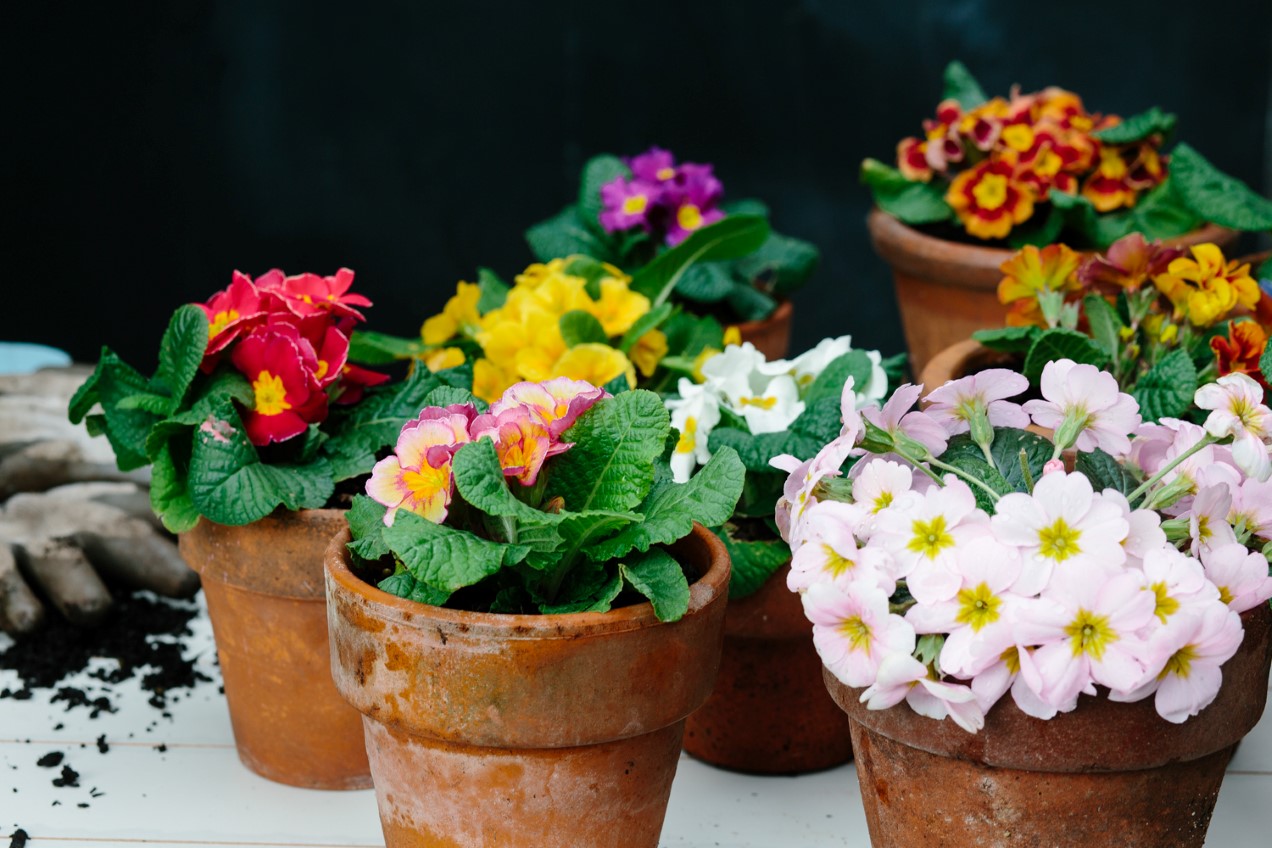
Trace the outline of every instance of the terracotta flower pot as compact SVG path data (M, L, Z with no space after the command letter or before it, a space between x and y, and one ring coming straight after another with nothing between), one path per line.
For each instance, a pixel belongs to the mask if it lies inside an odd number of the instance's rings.
M821 662L812 641L812 626L803 613L800 596L786 589L787 566L771 577L755 595L729 603L724 624L725 637L719 677L708 701L687 719L684 749L696 758L727 769L760 774L799 774L843 765L853 758L848 719L830 697L821 678Z
M294 513L283 511L246 526L224 526L204 520L179 538L182 556L201 576L218 651L237 749L243 763L261 776L284 784L315 789L362 789L372 785L358 712L344 702L331 679L327 627L326 602L322 577L323 555L331 538L346 525L343 510L308 510Z
M788 300L781 300L775 310L769 317L756 321L748 321L737 325L742 341L751 343L770 360L783 358L789 353L793 304Z
M913 370L918 374L938 351L971 335L974 331L1003 325L1006 309L997 299L997 287L1003 276L999 267L1014 253L1009 250L950 241L929 236L902 223L875 208L868 216L867 223L875 250L892 267L897 298ZM1211 241L1226 249L1238 236L1236 231L1208 224L1194 231L1166 241L1171 245L1184 246Z
M1266 602L1242 615L1246 635L1237 654L1223 666L1223 684L1217 699L1198 715L1178 726L1158 717L1151 697L1130 705L1082 696L1077 709L1044 722L1021 713L1008 694L989 711L984 728L973 736L950 721L936 721L920 716L904 704L882 711L869 711L858 700L862 690L848 688L826 672L826 686L852 720L859 783L873 848L923 846L1043 846L1061 848L1117 845L1121 848L1202 847L1227 763L1237 742L1257 723L1267 700L1272 614Z
M362 581L348 569L347 533L335 537L326 555L332 672L342 695L362 713L386 846L532 846L544 848L656 848L682 743L685 717L706 700L718 669L730 566L725 548L714 535L696 525L693 534L674 546L673 554L701 575L692 585L689 612L677 623L659 623L648 603L597 613L558 615L496 615L437 608L393 597Z
M919 382L923 384L926 391L930 391L953 379L957 379L990 368L1009 368L1020 371L1023 366L1022 357L986 348L974 339L966 338L943 349L931 358L919 374Z

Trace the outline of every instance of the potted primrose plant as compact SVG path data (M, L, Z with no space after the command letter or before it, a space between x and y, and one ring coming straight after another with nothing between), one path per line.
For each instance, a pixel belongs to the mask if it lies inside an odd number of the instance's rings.
M541 261L568 254L586 254L636 272L694 234L709 233L730 217L767 222L768 208L756 200L723 201L724 189L712 165L678 161L670 151L655 147L629 159L606 154L591 158L583 168L577 202L525 232L528 244ZM820 256L817 248L805 241L769 232L742 254L696 263L675 283L673 300L712 315L725 324L738 324L742 337L771 359L785 356L789 346L792 310L788 297L814 273Z
M582 254L531 264L508 285L489 269L480 269L476 283L460 282L441 312L425 320L417 340L370 332L355 333L350 358L372 366L410 358L435 370L471 363L475 396L493 403L514 383L564 377L589 382L616 392L638 387L661 390L674 384L677 375L691 373L698 359L722 348L727 335L735 335L710 316L699 317L668 301L678 282L700 262L724 261L751 251L768 237L766 221L740 215L693 234L630 276L613 265Z
M1258 231L1272 229L1272 202L1221 172L1185 142L1164 150L1177 119L1155 107L1128 118L1089 112L1078 95L1055 87L989 99L965 67L955 61L945 72L945 94L934 119L925 122L923 138L905 138L898 144L895 168L869 158L862 165L862 181L870 188L877 207L867 219L875 249L892 267L906 335L916 373L940 350L1002 320L994 290L1009 250L1063 240L1081 250L1104 250L1131 231L1181 247L1206 242L1230 246L1237 230Z
M839 432L839 404L845 382L852 382L858 405L876 402L887 394L890 371L903 365L901 356L884 362L876 351L853 350L849 336L825 340L794 359L768 361L750 342L732 346L703 360L694 378L680 378L677 394L664 398L679 437L669 461L676 481L688 480L695 469L724 447L736 449L747 471L741 499L729 520L716 530L729 553L732 565L721 670L710 699L687 720L685 747L690 754L714 765L751 773L796 774L838 766L852 758L846 718L829 697L821 680L821 664L809 637L811 630L797 599L788 590L790 552L773 522L774 507L782 492L783 474L768 463L783 453L809 458Z
M1267 334L1256 313L1263 296L1248 263L1227 259L1217 245L1208 243L1184 249L1151 242L1136 232L1117 241L1104 254L1080 254L1060 243L1041 248L1028 245L1002 265L998 297L1007 306L1006 327L978 331L969 339L946 349L932 360L921 376L924 385L937 386L987 366L1005 365L1021 369L1035 391L1047 360L1061 357L1107 369L1121 389L1135 398L1146 421L1155 422L1164 418L1189 418L1199 423L1206 414L1192 403L1198 387L1230 373L1247 373L1267 389L1260 363L1267 346Z
M249 768L272 780L309 788L350 789L370 785L358 714L340 699L327 670L326 617L320 562L328 541L344 524L350 483L371 470L379 448L391 444L399 427L446 381L467 382L467 374L423 372L396 386L382 385L389 377L348 364L349 335L371 301L351 291L353 272L343 268L331 277L273 271L254 279L235 271L230 286L203 304L184 305L175 312L160 345L158 370L147 378L106 348L95 370L70 403L70 419L109 439L120 469L151 468L151 506L169 530L178 534L183 557L200 575L214 630L239 757Z
M774 462L791 471L777 517L788 541L830 693L849 716L872 845L983 844L990 835L1022 844L1071 845L1106 844L1112 830L1124 846L1201 846L1232 748L1257 722L1265 706L1272 631L1268 551L1272 551L1271 410L1262 405L1263 389L1245 374L1229 374L1196 390L1195 405L1209 412L1202 426L1175 419L1142 425L1138 403L1095 366L1061 358L1043 366L1040 397L1020 405L1011 400L1030 385L1018 372L993 368L943 385L928 394L925 412L911 410L923 387L904 385L878 410L855 411L856 396L845 392L842 433L806 463L789 456ZM1054 443L1021 428L1031 422L1054 432ZM846 479L840 467L856 455Z
M687 716L708 697L719 663L730 562L723 546L705 527L727 521L742 490L744 469L733 450L722 448L691 480L676 483L664 457L671 435L669 416L658 396L644 389L612 395L585 382L558 379L514 384L491 406L464 392L452 392L445 406L428 407L402 429L394 454L380 461L349 514L351 533L336 537L327 556L332 672L342 695L365 716L366 737L386 844L586 846L657 845Z

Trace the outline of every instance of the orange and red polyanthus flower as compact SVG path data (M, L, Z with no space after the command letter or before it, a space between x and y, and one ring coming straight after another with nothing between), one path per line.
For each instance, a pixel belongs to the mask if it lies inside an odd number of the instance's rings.
M968 233L983 239L1002 239L1009 234L1013 226L1022 223L1033 214L1034 200L1033 189L1026 183L1019 181L1013 167L1005 161L986 160L971 170L963 172L956 177L946 195L946 200L962 222Z

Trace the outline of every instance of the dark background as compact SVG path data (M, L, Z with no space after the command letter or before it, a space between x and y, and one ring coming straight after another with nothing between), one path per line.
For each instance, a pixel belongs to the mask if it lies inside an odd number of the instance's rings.
M179 303L203 299L229 283L231 269L332 272L343 264L357 271L357 289L373 298L372 328L409 335L481 264L509 277L532 259L520 233L570 200L584 159L597 152L633 154L656 142L685 159L714 162L729 198L757 197L769 203L777 230L813 241L824 251L821 270L796 299L796 351L823 336L851 332L859 345L897 351L902 339L888 272L870 249L863 222L869 200L855 177L862 157L892 158L895 143L935 110L946 61L963 58L990 94L1057 84L1080 92L1090 109L1132 114L1155 103L1180 115L1179 133L1219 166L1267 194L1272 180L1268 137L1272 3L1265 0L1082 0L1045 4L990 0L901 0L867 3L778 0L510 3L186 2L162 2L6 3L0 28L0 60L6 82L4 196L7 205L0 338L51 343L89 360L104 343L148 371L168 315Z

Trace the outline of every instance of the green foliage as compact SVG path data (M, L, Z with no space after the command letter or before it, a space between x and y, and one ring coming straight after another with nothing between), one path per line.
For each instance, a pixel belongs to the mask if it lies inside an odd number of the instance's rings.
M384 519L386 507L366 497L357 497L346 514L346 519L354 539L348 546L352 551L365 560L374 561L389 554L389 550L383 539Z
M697 263L686 269L676 285L675 293L687 299L699 302L712 303L723 300L734 290L736 283L732 275L730 264L722 261Z
M860 178L862 183L870 188L876 205L883 211L909 225L924 225L948 220L954 216L940 189L928 183L910 181L896 169L874 159L867 158L862 164Z
M812 405L826 398L834 399L838 403L842 396L844 386L849 378L853 378L853 387L856 392L864 391L871 381L873 374L873 364L866 351L854 349L838 357L827 365L804 394L805 404Z
M477 284L480 289L480 294L477 304L477 312L483 315L490 311L503 306L510 288L493 270L485 267L479 267L477 271Z
M1265 231L1272 229L1272 201L1256 193L1240 181L1220 171L1191 146L1181 143L1173 149L1170 162L1171 178L1177 185L1179 194L1185 204L1202 219L1238 230Z
M680 564L668 553L661 549L653 549L637 555L619 565L619 571L625 583L647 598L652 604L655 614L660 621L674 621L680 619L687 612L690 598L690 591L686 576Z
M636 320L622 337L618 346L625 354L648 332L659 327L669 319L675 311L675 307L670 304L664 303L646 313Z
M1090 452L1078 452L1075 464L1075 470L1083 474L1088 478L1097 493L1111 488L1127 496L1139 485L1132 474L1120 463L1104 451L1097 449Z
M590 313L580 310L572 310L563 314L559 320L559 325L563 341L570 347L587 343L595 343L604 344L608 343L608 337L598 319Z
M428 348L420 338L403 338L377 332L360 330L354 332L351 338L348 357L351 362L374 366L390 364L399 360L421 356L427 352Z
M579 254L587 255L605 261L615 261L619 259L606 239L584 220L576 207L570 206L552 218L538 224L526 231L525 237L534 255L539 261L546 262L556 258Z
M990 451L994 461L994 467L1008 487L1008 491L1029 492L1029 484L1024 470L1026 466L1034 482L1041 478L1044 465L1052 456L1053 446L1048 440L1027 431L1013 428L995 429L995 437ZM980 447L964 433L951 439L946 450L941 456L942 461L965 470L977 468L976 461L988 468ZM1000 484L994 477L982 476L983 472L973 472L975 476L997 489ZM1021 457L1022 449L1025 455L1023 467Z
M171 406L164 411L152 410L159 414L164 414L180 406L199 368L208 342L209 324L206 314L200 307L190 304L181 307L174 313L161 341L158 370L152 382L155 388L162 392L169 398Z
M815 271L820 260L820 253L815 246L807 242L772 232L769 237L757 251L736 261L736 268L745 281L762 283L769 292L776 295L786 295L803 286Z
M419 603L435 606L441 606L448 600L450 594L429 584L418 580L408 571L404 569L379 582L377 586L382 591Z
M1101 368L1109 362L1110 357L1098 344L1089 337L1076 331L1058 328L1043 331L1031 346L1026 356L1023 373L1033 384L1037 383L1046 364L1052 360L1070 359L1079 364L1091 364Z
M1191 407L1198 385L1198 372L1190 356L1185 350L1175 349L1164 355L1135 385L1132 395L1140 405L1140 412L1145 421L1155 422L1164 417L1180 417Z
M1037 326L1029 325L1016 327L1007 327L974 331L972 338L988 349L1009 353L1027 353L1042 332Z
M1101 295L1087 295L1083 301L1083 308L1089 323L1092 337L1096 343L1110 359L1116 357L1120 342L1120 332L1125 326L1115 308Z
M809 404L787 430L756 435L742 428L719 426L712 430L709 439L710 449L714 452L727 447L735 449L748 472L778 473L768 465L771 458L784 454L790 454L802 460L812 457L823 446L837 435L843 423L838 397L824 397L815 403Z
M594 157L587 162L584 168L578 194L577 205L579 217L585 222L599 229L599 214L602 208L601 189L604 185L620 177L631 177L631 171L619 157L603 154Z
M985 92L966 66L957 59L949 63L944 72L944 80L943 99L956 99L964 110L970 110L985 103L987 99Z
M791 553L787 543L779 539L741 541L734 539L730 533L717 531L717 535L722 539L729 553L732 567L729 589L729 600L739 600L755 593L778 571L791 559Z
M521 562L529 551L523 546L493 542L462 530L435 523L409 512L399 510L392 525L382 531L383 541L417 581L450 593L462 588L474 585L505 566Z
M979 481L999 496L1016 491L1011 484L1002 473L981 458L965 453L961 453L949 458L942 457L943 461L955 467ZM986 490L979 486L970 486L979 508L992 515L995 509L995 500Z
M1056 241L1065 225L1065 214L1053 204L1047 211L1046 215L1037 215L1018 227L1013 228L1007 239L1008 246L1014 250L1018 250L1028 245L1043 247Z
M731 215L713 224L693 232L681 243L661 254L648 264L634 273L630 289L649 297L653 305L657 306L665 302L689 268L695 264L742 257L753 252L763 245L770 233L768 221L764 217L749 215Z
M1141 141L1153 135L1160 135L1165 139L1173 132L1177 119L1176 115L1164 112L1154 105L1146 111L1127 118L1117 125L1098 131L1092 134L1105 144L1128 144Z

